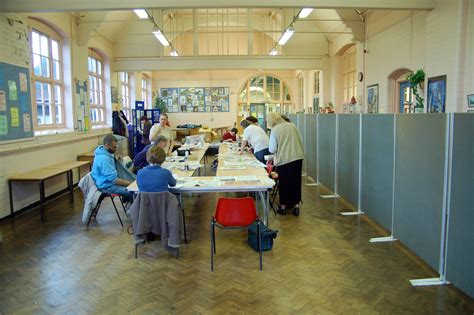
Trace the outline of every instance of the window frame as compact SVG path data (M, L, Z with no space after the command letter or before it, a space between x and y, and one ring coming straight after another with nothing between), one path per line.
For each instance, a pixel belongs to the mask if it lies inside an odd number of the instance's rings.
M150 91L149 86L149 77L144 74L142 74L141 81L141 96L142 100L144 103L144 108L151 108L150 104L149 103L149 95ZM144 86L145 83L145 88Z
M341 57L341 79L342 101L343 104L350 103L352 96L357 97L357 78L356 71L357 73L356 56L356 47L357 46L353 45L344 52Z
M105 74L104 72L105 68L104 63L104 59L97 51L92 48L89 48L88 53L88 70L89 88L89 92L90 117L91 117L90 121L91 125L104 125L106 122L106 111L105 88ZM89 67L89 58L95 62L95 68L98 69L98 63L100 62L101 69L100 73L91 71ZM96 97L98 100L100 95L102 98L102 103L97 102L94 105L91 93L94 91L96 91ZM92 114L93 109L97 109L99 114L99 120L92 120L93 115ZM97 83L96 89L92 89L92 83L91 78L95 78ZM102 90L99 89L99 81L101 81Z
M33 123L35 131L55 130L66 128L66 106L64 101L65 97L64 88L65 87L64 78L63 38L55 31L47 25L39 21L29 18L28 23L30 39L30 53L31 67L30 65L31 79L32 105ZM49 97L51 123L38 124L37 94L36 83L47 84L50 86ZM48 46L48 56L44 56L40 53L34 53L33 44L33 33L37 33L39 37L43 36L47 38ZM45 77L35 74L35 67L34 56L37 55L43 57L48 58L48 64L49 77ZM57 97L55 91L57 85L60 89L59 102L58 106L62 109L60 115L61 123L56 123L56 101ZM52 42L57 42L58 48L58 59L53 59L53 53ZM54 79L54 62L59 62L59 79Z
M130 95L131 87L130 78L130 74L127 72L119 72L120 88L121 97L122 103L122 109L125 114L125 115L129 121L131 121L132 115L131 99Z

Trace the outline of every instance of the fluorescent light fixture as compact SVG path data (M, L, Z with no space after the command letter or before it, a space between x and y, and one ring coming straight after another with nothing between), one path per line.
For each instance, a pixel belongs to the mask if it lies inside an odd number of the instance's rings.
M176 57L179 56L177 51L174 49L170 52L170 56Z
M298 16L300 18L306 18L310 15L313 10L313 8L303 8L300 12Z
M168 46L170 45L168 41L162 32L158 29L158 30L153 31L154 36L158 39L163 46Z
M269 53L270 56L274 56L278 54L278 50L275 48L273 48Z
M148 17L148 15L145 9L134 9L135 14L141 19L147 19Z
M294 33L294 29L290 27L289 28L285 30L285 31L282 35L278 41L278 44L281 45L285 45L286 43L291 37Z

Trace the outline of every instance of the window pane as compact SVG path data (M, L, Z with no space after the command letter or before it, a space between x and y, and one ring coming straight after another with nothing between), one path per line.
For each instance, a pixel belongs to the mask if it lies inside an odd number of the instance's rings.
M32 52L35 54L40 54L40 36L37 32L33 31L32 34Z
M98 59L97 61L97 70L98 74L102 74L102 64Z
M44 77L50 77L49 68L49 59L45 57L41 57L41 67L42 73L40 74Z
M48 38L46 36L42 35L41 36L41 55L44 56L49 57L49 45Z
M92 70L92 58L90 57L88 57L88 71L91 72Z
M58 124L62 124L62 100L61 87L57 85L55 85L55 89L54 94L55 102L56 108L55 106L56 114L56 123Z
M59 61L53 61L53 78L56 80L60 80L60 65Z
M91 64L92 68L92 72L96 73L97 71L96 65L96 61L93 57L92 59L92 66Z
M98 80L98 88L99 92L102 92L103 90L102 83L102 79L98 78L97 82Z
M57 41L53 40L52 39L51 45L52 43L52 55L53 59L58 60L59 60L59 45Z
M98 93L98 98L99 96L98 100L98 104L103 106L104 105L103 94L100 90Z
M43 125L45 123L44 120L43 103L37 103L37 124L39 125Z
M41 68L41 60L39 55L33 54L33 59L34 75L37 76L41 76L42 73Z

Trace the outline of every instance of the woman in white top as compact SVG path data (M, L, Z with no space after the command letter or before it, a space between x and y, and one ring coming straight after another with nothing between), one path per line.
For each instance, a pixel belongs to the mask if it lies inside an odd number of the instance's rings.
M277 212L282 215L286 214L287 209L294 206L293 213L295 216L299 216L299 203L301 200L301 180L302 164L304 157L304 151L301 137L295 125L286 121L280 114L274 113L270 113L267 121L268 125L271 129L269 151L274 154L274 162L279 180L279 185L280 207Z
M241 147L243 151L248 144L253 147L255 156L260 162L265 163L264 156L269 154L268 148L269 146L269 138L265 131L259 126L255 125L251 122L247 120L242 120L240 124L244 129L242 145Z
M163 135L165 137L169 140L167 145L164 149L164 150L168 156L171 156L173 147L174 145L174 138L172 129L168 126L168 115L165 113L161 113L160 116L159 120L159 124L157 124L153 125L150 131L150 142L154 143L158 137L159 135Z

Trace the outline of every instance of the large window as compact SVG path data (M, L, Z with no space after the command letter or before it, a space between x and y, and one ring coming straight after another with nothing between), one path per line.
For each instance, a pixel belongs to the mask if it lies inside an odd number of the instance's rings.
M126 116L129 121L131 120L132 116L131 109L130 88L130 78L129 73L125 72L120 72L121 98L122 96L122 109Z
M35 118L34 123L37 130L54 129L65 128L64 92L62 55L61 53L62 47L60 36L46 25L40 25L40 27L35 27L31 28L32 75L32 88L35 96L34 113Z
M301 73L297 78L298 92L298 109L301 110L304 108L304 79Z
M105 106L104 79L104 67L103 60L97 52L92 49L89 49L88 65L89 77L89 90L90 106L91 116L90 120L92 124L105 124L105 114L106 110Z
M239 93L239 106L238 111L240 116L247 116L251 114L254 115L257 106L264 106L266 112L290 113L291 107L291 102L292 100L288 86L280 78L270 75L256 75L247 80Z
M342 63L342 78L343 99L343 103L350 103L352 96L357 97L356 74L356 50L354 45L344 52L341 59Z
M148 77L144 75L142 75L141 86L141 98L144 103L145 108L151 108L151 107L148 101L149 95L149 90Z

